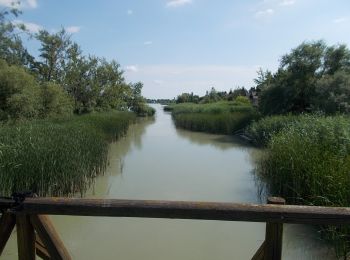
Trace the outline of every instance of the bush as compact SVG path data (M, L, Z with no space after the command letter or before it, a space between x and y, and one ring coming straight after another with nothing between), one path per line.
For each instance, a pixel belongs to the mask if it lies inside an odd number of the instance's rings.
M29 118L33 118L38 116L41 104L40 99L40 90L39 86L33 77L22 68L15 66L9 66L3 60L0 64L0 101L1 119L4 120L8 119Z
M41 117L56 116L62 116L72 114L73 110L73 99L65 92L61 86L53 83L44 83L41 87L41 92L40 90L42 104L41 113L40 112Z

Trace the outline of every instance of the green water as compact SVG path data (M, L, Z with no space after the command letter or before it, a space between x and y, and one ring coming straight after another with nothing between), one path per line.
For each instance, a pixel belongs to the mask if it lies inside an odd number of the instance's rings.
M94 186L88 193L86 197L103 198L136 199L181 200L260 203L258 189L253 172L255 159L261 154L259 150L248 146L236 139L226 136L204 134L175 129L170 114L163 112L160 105L155 105L157 112L156 119L144 119L132 126L124 138L110 146L110 164L105 175L98 177ZM74 259L168 260L203 260L250 259L263 241L264 237L265 224L257 223L152 219L84 217L54 216L52 218L57 229ZM283 259L333 259L326 246L317 239L317 234L314 229L297 225L285 225L283 252ZM17 259L15 235L10 240L1 259Z

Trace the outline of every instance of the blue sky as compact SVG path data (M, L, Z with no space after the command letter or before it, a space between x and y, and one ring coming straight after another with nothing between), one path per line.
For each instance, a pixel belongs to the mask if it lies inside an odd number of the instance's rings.
M36 31L42 27L51 32L63 27L73 34L73 40L80 44L85 54L91 54L117 60L125 71L126 81L142 81L144 85L143 93L146 97L161 98L171 98L183 92L192 92L202 95L213 86L220 91L241 86L249 87L254 86L253 80L259 67L272 70L277 68L280 57L305 40L325 40L328 45L344 43L350 46L350 0L250 0L245 1L225 0L66 0L22 0L23 15L17 19L27 24L29 29ZM0 5L8 5L11 0L0 0ZM34 44L30 44L32 50L38 47Z

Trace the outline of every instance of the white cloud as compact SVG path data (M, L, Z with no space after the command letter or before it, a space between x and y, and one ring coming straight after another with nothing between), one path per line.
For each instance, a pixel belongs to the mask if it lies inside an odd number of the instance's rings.
M37 0L28 0L26 1L29 7L33 8L37 8L38 4L37 5Z
M129 65L125 67L125 70L128 72L138 72L138 70L139 70L137 65Z
M17 25L23 24L28 31L32 33L37 33L44 28L42 27L44 26L39 25L35 23L27 22L25 22L21 20L16 20L13 22L16 26Z
M133 13L133 10L129 9L128 11L127 9L127 14L130 15L134 14Z
M71 34L75 33L78 33L81 29L81 27L79 26L68 26L70 27L66 27L65 30L69 33L73 33Z
M256 18L260 18L270 16L274 14L274 10L270 8L269 9L261 10L256 12L255 15Z
M192 3L192 0L170 0L172 1L168 1L166 5L168 7L173 7L173 8L182 6L188 4Z
M146 41L142 44L147 45L152 45L154 43L151 41Z
M294 0L284 0L280 2L279 5L284 6L290 6L295 4L297 2Z
M347 17L340 17L338 18L333 20L333 22L337 24L342 23L343 23L349 20L349 18Z
M37 0L24 0L18 1L10 0L0 0L0 5L3 6L8 7L25 8L37 8L38 6ZM18 3L19 2L19 5Z
M0 5L2 6L11 7L13 3L13 1L11 0L0 0ZM15 6L17 6L16 4Z

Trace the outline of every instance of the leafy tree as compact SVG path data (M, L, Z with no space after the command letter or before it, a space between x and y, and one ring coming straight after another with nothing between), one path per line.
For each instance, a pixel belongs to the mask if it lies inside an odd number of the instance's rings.
M54 83L46 82L40 88L41 101L42 103L40 111L40 117L59 116L72 114L73 110L73 101L71 97L65 92L61 86Z
M324 82L328 82L330 76L334 75L340 70L349 71L350 57L350 51L343 45L327 47L323 41L316 41L318 42L303 43L289 53L283 56L278 70L275 74L265 73L261 70L258 72L259 76L255 81L257 85L261 90L259 98L259 109L264 114L271 114L296 113L309 112L316 108L321 108L320 103L316 98L322 98L325 94L320 94L325 89ZM342 87L339 91L346 91ZM319 80L324 79L322 84ZM322 90L317 90L321 86ZM337 96L341 95L338 92Z
M333 75L327 75L319 80L316 85L316 94L313 100L314 110L322 111L328 114L334 114L338 112L343 113L350 113L350 74L344 71L338 71Z
M41 80L46 81L50 81L52 80L57 83L61 83L64 70L68 53L67 51L71 44L70 36L63 28L59 32L52 34L45 30L41 30L36 36L37 40L39 40L41 44L41 48L39 50L42 61L36 63L39 74Z
M0 11L0 59L5 60L9 64L30 66L34 59L23 46L22 41L20 37L20 33L25 31L25 27L22 25L17 25L10 20L16 18L22 13L17 9L13 6L12 8L6 8Z
M25 71L25 69L17 66L10 66L4 61L0 61L0 115L2 120L6 119L15 118L32 118L38 116L41 104L40 101L40 90L39 86L32 75Z

